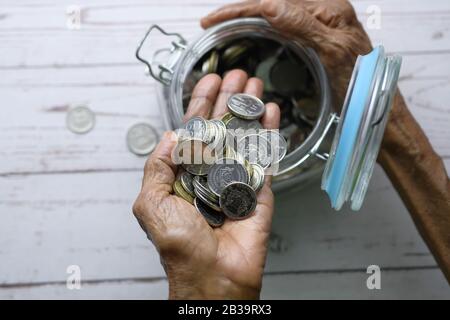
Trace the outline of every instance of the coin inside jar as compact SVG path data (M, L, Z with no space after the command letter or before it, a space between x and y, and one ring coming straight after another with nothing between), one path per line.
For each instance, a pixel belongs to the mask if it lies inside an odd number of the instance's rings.
M246 169L244 165L234 159L228 158L219 159L217 163L213 165L209 171L208 176L208 185L211 191L219 197L225 187L229 184L233 182L237 182L248 183L249 177Z
M255 191L248 185L244 183L239 182L235 182L226 186L222 192L220 196L220 206L227 217L233 220L240 220L246 218L253 213L256 207L257 202L256 195Z
M238 117L249 120L256 120L260 118L264 114L265 110L265 106L263 102L259 99L253 96L246 94L240 93L242 94L235 94L230 97L227 102L227 105L231 113Z
M206 142L207 132L208 126L207 128L207 123L204 118L199 117L196 117L192 118L186 123L184 128L185 128L187 137L182 137L185 138L190 137L190 138L202 140Z
M204 62L202 66L202 70L203 74L216 73L217 71L219 60L219 55L217 51L212 51L210 57L206 60Z
M287 59L285 60L281 60L275 64L271 70L271 82L276 91L280 93L284 94L288 96L294 94L298 91L303 89L303 87L307 80L307 70L305 64L300 64L292 60Z

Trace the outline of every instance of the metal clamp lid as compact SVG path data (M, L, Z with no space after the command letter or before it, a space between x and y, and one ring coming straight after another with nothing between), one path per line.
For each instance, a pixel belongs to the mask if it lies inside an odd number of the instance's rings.
M339 210L346 201L350 201L352 210L360 210L374 167L388 118L389 112L392 106L393 97L396 91L402 57L386 55L381 45L367 55L358 57L342 112L340 122L337 128L329 158L322 179L322 189L326 191L330 198L333 208Z
M174 68L185 48L186 50L187 42L179 33L169 33L164 30L158 25L152 25L148 30L138 46L135 54L137 59L145 64L150 75L155 79L165 85L169 85L172 79L172 76L174 72ZM141 51L146 40L154 29L158 30L162 34L169 37L175 37L176 41L171 41L171 48L163 48L155 51L152 57L149 61L141 57ZM168 61L158 61L163 53L165 56L161 59L165 59Z

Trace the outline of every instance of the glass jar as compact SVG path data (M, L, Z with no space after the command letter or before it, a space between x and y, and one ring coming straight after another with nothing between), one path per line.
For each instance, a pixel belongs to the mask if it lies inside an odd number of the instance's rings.
M189 45L180 34L167 32L155 25L149 29L137 49L136 56L139 60L146 64L149 74L161 84L157 94L165 124L172 129L181 127L183 123L183 86L188 76L198 61L213 48L232 40L249 37L259 37L272 40L288 48L304 62L312 75L318 92L319 102L318 118L307 139L281 161L277 175L274 179L273 190L279 191L295 185L305 184L318 176L325 169L322 179L322 188L329 194L334 208L339 209L346 200L351 201L353 210L359 208L367 188L381 140L398 78L401 60L399 57L387 57L382 47L376 48L370 55L358 58L345 103L340 117L332 112L330 87L325 70L315 51L297 42L285 37L270 26L263 18L241 18L221 23L208 29L196 40ZM142 47L153 31L158 31L172 39L168 46L156 49L149 59L142 57ZM330 153L323 152L324 143L336 131Z

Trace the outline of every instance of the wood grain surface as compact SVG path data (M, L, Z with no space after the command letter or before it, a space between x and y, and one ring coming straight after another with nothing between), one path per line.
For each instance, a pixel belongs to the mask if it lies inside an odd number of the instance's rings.
M134 49L150 24L158 23L168 30L180 32L189 40L200 34L199 18L227 1L206 0L131 0L59 1L3 0L0 4L0 88L2 113L0 120L0 298L56 299L107 298L142 299L167 298L167 285L157 252L147 240L132 216L131 207L139 189L145 158L132 155L126 147L125 138L127 128L139 121L150 122L161 134L164 128L157 99L158 84L144 74L144 68L134 59ZM394 189L381 169L377 166L363 208L357 213L346 210L335 214L317 182L277 196L275 217L262 297L275 299L342 298L374 299L381 298L450 298L450 290ZM446 0L423 1L419 0L352 0L362 23L368 19L367 7L378 4L382 12L381 29L368 31L374 44L382 43L388 51L403 54L404 62L399 85L411 110L427 134L432 144L450 169L450 3ZM67 130L65 121L68 108L80 104L86 105L96 113L96 127L87 135L76 135ZM83 290L66 289L67 265L81 266ZM82 9L81 30L69 30L66 25L66 8L75 3ZM382 290L368 290L366 268L373 263L382 268ZM154 39L154 46L164 46L166 39L160 36Z

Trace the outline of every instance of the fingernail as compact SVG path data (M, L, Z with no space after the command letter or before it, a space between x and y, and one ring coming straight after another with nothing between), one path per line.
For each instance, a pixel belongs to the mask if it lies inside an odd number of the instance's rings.
M261 6L263 15L269 17L273 18L277 16L279 11L280 6L283 1L275 0L262 0L261 2Z

